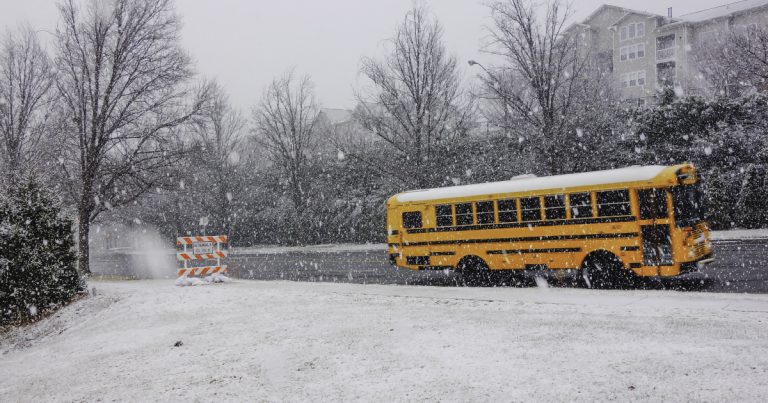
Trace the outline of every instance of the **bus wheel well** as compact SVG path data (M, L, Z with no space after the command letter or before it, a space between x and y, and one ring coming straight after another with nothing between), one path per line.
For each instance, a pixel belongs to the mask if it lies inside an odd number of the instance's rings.
M583 260L580 270L584 285L590 288L624 288L631 285L634 275L631 271L626 268L620 258L613 253L605 250L596 250L589 253Z
M459 262L456 267L456 271L467 272L473 272L484 271L488 270L488 265L483 259L478 256L474 255L465 255Z
M586 255L582 262L581 266L582 270L586 265L591 264L607 262L618 262L623 266L621 259L613 253L607 250L603 249L599 249L593 251Z

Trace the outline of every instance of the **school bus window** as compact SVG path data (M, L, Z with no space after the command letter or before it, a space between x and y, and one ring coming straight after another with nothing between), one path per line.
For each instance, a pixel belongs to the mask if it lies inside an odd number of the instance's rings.
M521 211L522 221L536 221L541 220L541 214L540 197L532 197L530 198L524 198L520 199L521 205Z
M628 190L617 190L613 191L596 192L598 208L598 216L601 217L622 216L631 215L631 210Z
M647 219L666 218L668 214L666 192L664 189L642 189L638 191L638 195L640 211L640 219Z
M481 201L476 203L475 207L477 223L480 224L490 224L494 223L494 205L493 201Z
M473 221L472 204L470 203L455 204L456 212L456 225L469 225L473 224L474 220Z
M575 219L582 218L591 218L593 214L592 213L592 208L591 197L590 193L575 193L569 195L570 206L571 210L571 217Z
M676 186L671 189L675 219L675 223L677 227L686 227L693 226L697 223L703 220L706 212L706 207L701 188L699 184L691 185Z
M402 214L403 228L407 229L418 228L422 228L422 217L421 212L405 212Z
M436 225L439 227L445 227L453 225L453 221L452 206L450 205L436 205Z
M498 208L499 222L504 223L513 222L517 222L517 211L515 199L503 199L498 201Z
M565 200L563 195L556 195L552 196L544 196L545 210L545 219L550 220L565 219L566 217Z

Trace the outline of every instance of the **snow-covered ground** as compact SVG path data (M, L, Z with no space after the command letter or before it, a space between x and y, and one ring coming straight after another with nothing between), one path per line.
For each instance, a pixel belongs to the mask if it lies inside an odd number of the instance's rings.
M231 251L236 254L278 254L300 252L304 253L308 252L331 253L355 252L384 251L388 248L386 244L368 243L363 244L325 244L301 246L267 246L241 247L231 248Z
M768 239L768 229L733 229L735 230L713 231L710 238L715 241L737 240L760 239Z
M77 302L33 326L4 335L0 344L0 402L53 400L76 401L114 400L147 401L404 401L532 401L650 400L655 401L767 401L768 389L768 296L683 293L651 291L599 291L575 289L455 288L242 281L198 287L175 287L170 280L90 283L97 295Z

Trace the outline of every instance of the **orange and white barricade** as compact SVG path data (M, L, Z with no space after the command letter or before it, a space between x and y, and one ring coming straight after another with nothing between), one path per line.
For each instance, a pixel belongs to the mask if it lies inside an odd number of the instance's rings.
M177 237L177 246L181 246L183 249L177 252L177 260L183 263L183 267L180 267L177 272L179 277L196 276L204 276L216 274L222 274L227 272L227 265L221 265L221 259L228 257L228 251L222 248L222 246L228 244L228 237L225 235L217 236L199 236ZM212 266L207 266L189 267L189 262L197 260L216 260L216 264Z

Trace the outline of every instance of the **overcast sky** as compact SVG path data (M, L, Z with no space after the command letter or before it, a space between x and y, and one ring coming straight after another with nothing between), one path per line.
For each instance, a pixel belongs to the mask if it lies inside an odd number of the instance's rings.
M315 83L317 96L323 107L350 108L354 106L353 90L360 82L358 71L361 56L378 56L382 54L382 43L393 34L394 30L412 4L411 0L176 0L176 7L184 22L183 35L185 48L194 56L199 74L216 79L225 86L236 106L245 109L256 103L268 81L293 66L301 74L309 74ZM485 0L432 0L426 2L444 28L446 46L460 61L466 75L474 74L464 62L470 59L484 60L479 51L489 20ZM0 24L5 28L15 28L18 22L27 21L35 28L54 31L57 19L56 0L0 0ZM676 15L724 4L734 0L614 0L610 4L662 14L671 6ZM578 0L573 2L576 20L582 20L606 1L602 0Z

